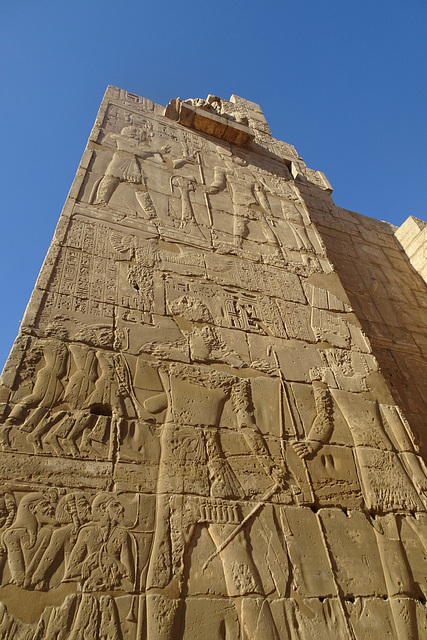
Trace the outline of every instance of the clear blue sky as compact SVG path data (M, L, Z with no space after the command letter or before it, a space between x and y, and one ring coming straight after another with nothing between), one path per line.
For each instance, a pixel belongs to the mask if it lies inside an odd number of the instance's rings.
M281 0L149 1L140 0L3 0L1 4L0 49L2 150L0 175L3 210L0 239L0 365L8 354L76 170L106 86L110 83L165 105L172 97L204 97L211 92L227 99L233 93L261 104L274 136L294 144L308 166L325 172L334 188L334 200L340 206L399 225L411 214L426 220L425 178L426 174L427 34L427 0Z

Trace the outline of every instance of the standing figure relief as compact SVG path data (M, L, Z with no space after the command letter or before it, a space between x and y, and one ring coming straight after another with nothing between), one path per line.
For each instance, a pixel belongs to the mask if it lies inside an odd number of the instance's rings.
M273 216L267 195L268 189L262 180L248 169L246 160L234 155L222 148L217 148L223 164L215 166L214 175L214 180L208 188L210 195L228 189L232 200L234 222L233 233L233 241L236 248L242 248L244 240L249 233L248 224L250 220L255 220L259 225L263 233L266 242L273 247L275 251L274 255L280 258L285 257L278 237L274 229Z
M114 493L102 492L95 497L92 504L92 522L81 527L75 544L70 555L65 580L78 580L84 590L111 590L119 588L129 591L133 589L135 553L133 538L125 527L124 510L123 506Z
M145 216L148 220L158 223L159 219L155 206L147 185L147 179L141 164L148 158L155 160L160 160L167 170L173 172L188 164L192 165L197 164L198 160L195 154L173 158L169 156L171 149L169 145L165 145L159 148L153 148L150 143L149 138L153 135L148 133L147 128L130 125L122 128L120 133L109 133L106 138L115 144L116 148L103 176L94 185L90 199L91 203L98 205L108 205L115 191L121 183L132 185L135 191L135 197ZM191 205L186 188L182 193L183 201L183 211L186 215L190 215Z
M356 405L352 394L336 389L330 389L318 381L314 387L317 416L305 440L294 444L297 454L303 459L313 457L329 439L334 429L334 417L332 411L332 400L336 402L345 419L354 441L354 453L358 472L369 520L373 528L384 575L392 615L398 638L413 640L418 638L416 609L415 602L411 597L414 591L414 580L407 555L401 539L401 530L404 520L418 537L419 543L427 553L427 538L424 519L413 518L413 514L423 512L427 503L427 475L413 445L409 427L398 408L359 398Z
M188 342L192 364L162 361L157 364L164 391L147 399L143 407L154 416L163 415L160 440L155 531L147 578L147 601L148 639L169 640L176 637L183 613L183 597L188 573L191 569L189 549L197 531L206 530L216 550L213 555L206 554L204 570L215 556L221 563L228 597L248 599L247 605L238 608L240 623L246 638L266 637L278 640L279 637L252 553L248 533L252 518L275 493L289 490L287 469L273 460L263 436L254 420L250 380L217 368L215 364L237 363L217 334L215 328L197 320L209 318L210 313L203 303L186 295L173 303L175 312L190 322L191 326L181 330ZM223 451L220 434L220 424L226 401L231 401L238 428L245 446L258 462L269 479L269 489L252 508L245 519L239 501L245 497L245 492ZM166 607L169 611L167 622L160 627L156 622L164 613ZM287 559L285 555L281 569L285 571ZM168 597L176 600L166 604Z
M108 138L114 142L117 148L111 160L106 169L105 174L95 185L92 193L91 200L94 204L108 205L112 196L120 183L132 184L136 189L136 198L143 211L148 219L156 219L157 215L154 205L145 183L145 177L141 167L141 160L158 155L163 160L163 153L167 153L170 148L165 146L158 150L154 150L149 146L146 129L133 126L126 126L118 133L108 133Z
M54 569L61 563L68 567L70 554L76 542L80 527L86 524L90 519L91 511L89 502L83 492L70 492L60 498L56 506L55 517L57 525L53 531L48 545L38 563L29 576L26 577L26 582L36 589L42 589L44 590L49 588L49 580Z
M5 548L11 578L11 582L21 587L28 587L31 582L31 576L35 566L49 544L55 521L55 510L50 500L40 493L29 493L23 497L19 503L16 514L16 518L9 528L2 534L2 541Z

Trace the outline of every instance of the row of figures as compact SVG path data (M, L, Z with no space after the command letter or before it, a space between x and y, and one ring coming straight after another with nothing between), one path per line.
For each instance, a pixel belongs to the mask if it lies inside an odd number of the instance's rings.
M46 607L37 623L27 623L22 621L7 610L6 606L0 602L0 637L4 640L84 640L88 638L92 640L123 640L118 612L115 600L110 596L104 595L97 599L94 595L86 593L82 595L69 595L59 607Z
M242 248L244 241L248 236L251 222L258 226L263 242L271 247L272 255L280 261L287 257L284 245L307 254L323 253L323 247L313 228L309 231L311 221L296 187L286 166L281 167L282 175L273 175L272 179L267 180L268 172L251 165L239 149L234 154L225 147L217 146L211 150L216 154L211 159L213 179L209 185L206 181L203 155L200 150L183 149L181 155L172 156L170 144L157 148L151 144L146 128L126 125L119 133L108 133L104 140L105 144L114 149L110 161L104 170L103 175L95 181L88 199L92 205L111 206L111 200L120 185L132 187L137 204L130 201L127 208L134 206L139 215L155 225L169 225L203 237L195 210L199 201L204 203L202 219L214 230L217 226L214 211L223 208L222 198L216 203L217 194L226 194L230 200L228 206L233 218L232 244L237 251ZM151 180L146 176L153 172L152 182L158 181L158 173L165 170L169 174L170 190L168 198L168 219L159 217L155 203L147 183ZM276 227L276 219L284 221L285 238L281 238ZM278 204L278 213L274 213L271 204L272 197ZM121 199L130 197L122 194Z
M9 406L9 413L3 416L3 423L0 427L0 445L3 450L20 449L19 442L31 445L35 453L46 453L61 456L108 458L112 416L119 420L126 415L131 418L138 417L135 408L136 400L132 391L131 375L127 361L121 354L95 349L82 342L69 343L58 338L67 336L57 335L57 329L51 332L49 326L43 338L36 340L32 348L28 350L24 367L37 366L37 373L29 372L34 381L31 391L17 402ZM21 379L25 374L25 369L20 372Z
M62 582L77 582L82 590L93 591L121 589L132 591L134 586L135 541L129 529L134 524L126 522L124 506L116 494L109 492L99 492L90 503L86 495L79 491L62 492L54 489L26 493L18 500L12 491L5 491L0 500L0 568L2 585L10 583L26 589L45 590Z

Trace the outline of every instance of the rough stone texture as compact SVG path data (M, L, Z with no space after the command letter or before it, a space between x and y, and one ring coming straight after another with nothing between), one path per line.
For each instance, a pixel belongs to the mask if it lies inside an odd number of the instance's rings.
M240 97L174 100L166 108L119 89L109 86L4 373L0 390L0 477L0 638L6 640L283 640L396 638L400 640L421 640L426 637L426 471L420 451L425 453L427 293L424 258L425 224L411 218L399 229L334 206L327 177L306 167L293 146L273 138L259 106Z
M408 257L411 264L420 274L427 283L427 224L424 222L412 216L411 216L396 231L395 236Z

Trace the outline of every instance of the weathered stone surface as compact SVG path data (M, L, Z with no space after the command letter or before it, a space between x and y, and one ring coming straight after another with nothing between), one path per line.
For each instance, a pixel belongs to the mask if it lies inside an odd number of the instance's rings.
M399 229L334 206L327 177L308 168L290 144L273 139L259 105L239 97L172 100L167 107L109 86L1 381L0 402L0 638L7 640L199 640L284 640L393 638L419 640L425 637L427 486L425 454L427 289L422 279L424 224L412 218Z

